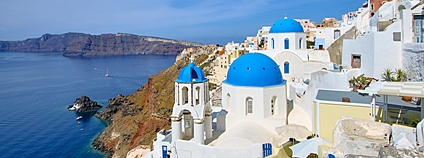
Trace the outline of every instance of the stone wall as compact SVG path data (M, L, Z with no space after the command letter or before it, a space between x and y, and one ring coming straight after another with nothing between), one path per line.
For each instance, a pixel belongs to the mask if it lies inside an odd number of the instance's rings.
M404 43L403 45L402 58L403 56L402 64L402 68L407 74L410 81L420 81L420 82L424 81L423 74L424 76L424 43Z
M346 39L356 39L356 27L353 27L349 30L335 41L329 46L327 50L328 50L330 57L330 61L338 65L341 65L342 63L342 58L343 40Z

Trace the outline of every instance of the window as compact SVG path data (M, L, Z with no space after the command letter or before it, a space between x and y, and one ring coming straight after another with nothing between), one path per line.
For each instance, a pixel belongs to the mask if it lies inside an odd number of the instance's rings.
M196 105L199 105L200 101L200 87L196 87L196 92L197 96L196 94L196 99L195 102L196 100Z
M401 41L401 32L393 32L393 41Z
M274 40L274 38L272 38L271 41L271 48L274 49L275 49Z
M352 54L351 57L351 67L354 68L361 68L361 55L359 54Z
M336 39L340 37L340 30L334 30L334 39Z
M228 92L227 94L227 109L230 109L231 105L231 96Z
M188 103L188 88L187 87L183 87L182 90L182 103L183 105Z
M303 40L301 37L299 40L299 49L302 49L302 46L303 42L302 44Z
M271 100L271 106L270 111L271 109L271 115L274 115L275 113L275 108L277 100L277 96L273 96Z
M284 49L289 49L289 40L287 37L284 41Z
M284 74L289 74L289 62L287 61L285 62L284 63Z
M253 112L253 99L251 97L247 97L249 98L246 98L246 116L248 114L252 114Z

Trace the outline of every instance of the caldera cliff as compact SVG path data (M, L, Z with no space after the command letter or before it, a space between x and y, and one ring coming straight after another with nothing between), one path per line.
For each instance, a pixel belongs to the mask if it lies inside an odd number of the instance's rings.
M96 117L106 120L109 124L104 131L99 134L92 144L97 149L109 153L109 157L126 157L128 151L138 146L143 145L150 146L157 132L161 130L170 128L170 116L172 112L172 108L174 103L174 82L177 78L180 70L189 63L189 58L192 54L195 59L194 63L205 70L209 68L210 62L204 62L210 54L214 53L216 46L211 45L200 47L187 49L178 56L175 63L168 68L154 75L149 77L148 82L131 95L127 96L118 95L117 97L109 99L108 106L102 111L97 113Z
M60 52L63 56L76 57L74 56L93 57L101 56L124 55L144 54L165 55L176 55L182 52L185 48L203 46L204 44L197 43L178 40L174 40L161 38L120 33L114 34L109 34L93 35L81 33L66 33L64 34L45 34L38 38L31 38L21 41L0 41L0 51L23 52Z

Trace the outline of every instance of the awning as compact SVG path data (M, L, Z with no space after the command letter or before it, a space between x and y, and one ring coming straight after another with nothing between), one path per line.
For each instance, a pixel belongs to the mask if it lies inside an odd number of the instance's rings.
M424 82L373 82L375 83L371 83L369 87L368 87L364 90L357 90L361 93L366 93L384 95L406 96L419 97L424 98Z

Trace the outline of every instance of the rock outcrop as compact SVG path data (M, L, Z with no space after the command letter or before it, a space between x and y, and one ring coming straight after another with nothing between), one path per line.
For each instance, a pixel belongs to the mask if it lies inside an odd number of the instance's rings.
M393 145L391 146L385 147L381 147L380 151L379 152L379 156L377 157L388 158L396 158L400 157L407 158L407 157L412 158L419 157L423 157L424 155L420 155L414 144L409 141L404 133L403 133L393 140Z
M84 95L79 98L76 98L76 100L73 104L68 106L68 110L75 110L77 112L84 112L95 111L103 107L96 102L89 99L91 98L84 96Z
M346 155L354 155L359 154L365 156L370 156L377 157L381 147L389 145L392 131L390 125L388 124L359 119L351 117L345 116L339 119L334 130L333 137L333 145L332 149L336 157L342 157Z
M149 78L147 83L140 88L134 93L128 96L124 96L120 95L109 100L109 105L102 111L98 113L94 116L107 120L109 124L104 131L99 134L92 144L97 149L109 153L109 156L118 157L125 157L130 150L142 145L150 146L157 133L161 130L170 128L170 121L169 116L171 115L174 102L174 82L177 78L180 70L189 63L188 56L193 55L195 59L194 63L201 67L203 67L200 64L208 58L207 54L214 53L216 46L211 45L192 49L191 54L186 54L186 56L178 60L170 67L150 77Z
M343 40L346 39L356 39L356 27L353 27L345 33L330 45L327 49L329 53L330 57L330 61L338 65L341 65L342 63L342 58Z
M79 56L88 57L122 55L147 54L164 55L176 55L186 48L193 47L203 46L203 44L178 40L174 40L161 38L120 33L114 34L93 35L81 33L66 33L57 35L49 34L45 34L38 38L31 38L21 41L0 41L0 52L3 51L36 52L61 52L63 56L75 57Z

